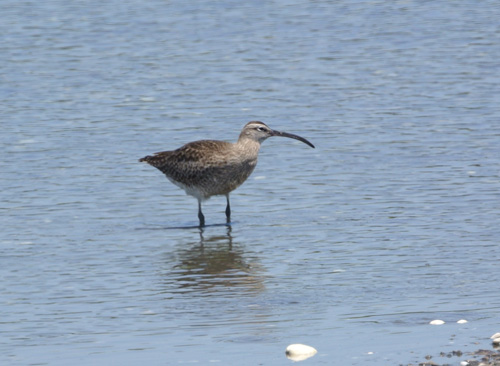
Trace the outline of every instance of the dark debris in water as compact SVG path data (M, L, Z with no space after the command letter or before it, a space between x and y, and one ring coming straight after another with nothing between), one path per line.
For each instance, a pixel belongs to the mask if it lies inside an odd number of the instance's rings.
M426 361L419 363L413 364L409 364L406 366L453 366L458 364L465 365L464 361L467 362L466 366L500 366L500 350L490 350L480 349L476 351L464 353L460 350L448 352L441 352L438 356L442 358L447 358L451 359L456 358L462 358L459 360L450 360L450 363L438 363L432 360L432 356L429 355L425 356Z

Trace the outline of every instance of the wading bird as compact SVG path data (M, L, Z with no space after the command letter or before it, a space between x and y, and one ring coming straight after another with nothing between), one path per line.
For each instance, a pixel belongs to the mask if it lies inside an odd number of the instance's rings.
M290 133L273 130L262 122L252 121L245 125L236 143L212 140L202 140L189 143L175 150L161 152L141 158L138 162L146 162L164 173L170 181L198 200L198 215L200 227L205 226L205 219L201 208L202 201L216 195L225 195L227 200L226 213L227 223L230 223L231 212L230 207L229 194L243 183L253 171L257 163L258 153L262 142L268 138L275 136L292 138L303 142L314 149L314 145L304 138Z

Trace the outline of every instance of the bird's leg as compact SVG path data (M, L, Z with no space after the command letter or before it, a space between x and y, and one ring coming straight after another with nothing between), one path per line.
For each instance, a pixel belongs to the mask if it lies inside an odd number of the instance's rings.
M227 204L225 212L227 220L227 221L225 222L230 223L231 210L230 207L229 194L226 195L227 203Z
M201 200L198 200L198 207L199 209L198 216L200 224L200 228L201 227L205 226L205 220L204 216L202 212L201 205Z

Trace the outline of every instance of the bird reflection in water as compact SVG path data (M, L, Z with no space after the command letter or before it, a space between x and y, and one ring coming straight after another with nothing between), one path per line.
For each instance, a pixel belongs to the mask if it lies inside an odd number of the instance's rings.
M247 258L241 246L233 243L233 238L229 224L225 235L205 236L203 228L199 228L200 241L192 245L182 245L175 255L178 263L167 273L168 282L175 280L176 293L192 292L207 293L223 291L236 288L248 293L260 292L264 289L263 278L260 274L263 270L260 264L253 258Z

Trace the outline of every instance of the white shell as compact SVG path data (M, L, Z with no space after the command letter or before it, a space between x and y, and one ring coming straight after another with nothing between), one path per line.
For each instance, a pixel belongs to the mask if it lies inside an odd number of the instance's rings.
M489 338L491 339L500 338L500 332L498 333L496 333Z
M500 345L500 337L496 338L495 337L492 341L493 343L498 345L499 343Z
M428 324L435 325L441 325L446 323L442 320L434 320L432 321Z
M286 349L286 354L287 358L292 360L295 361L301 361L313 356L318 352L315 348L306 345L300 344L290 344Z
M458 320L457 323L459 324L463 324L468 323L468 321L464 319L460 319L462 320Z
M462 366L466 366L470 363L467 361L461 361L460 364Z

